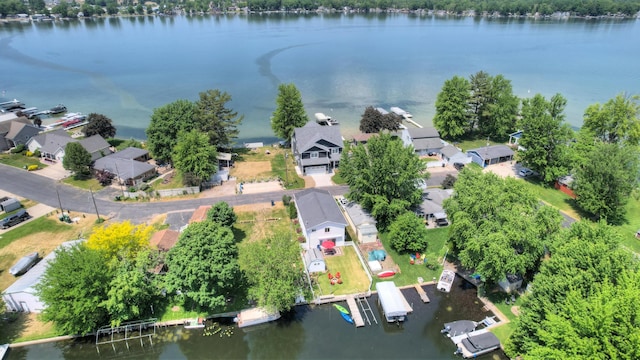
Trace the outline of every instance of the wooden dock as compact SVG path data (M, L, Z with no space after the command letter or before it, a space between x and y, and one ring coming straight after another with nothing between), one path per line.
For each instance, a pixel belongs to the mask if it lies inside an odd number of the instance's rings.
M417 284L414 285L414 286L423 303L430 303L430 300L421 285Z
M361 327L365 326L362 316L357 305L354 297L350 295L351 296L347 296L347 303L349 307L350 313L351 311L351 316L354 321L355 326L357 327Z

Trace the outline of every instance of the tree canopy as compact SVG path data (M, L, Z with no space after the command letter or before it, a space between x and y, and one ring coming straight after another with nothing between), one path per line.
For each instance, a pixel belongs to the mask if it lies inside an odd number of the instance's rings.
M38 296L46 306L42 313L43 321L52 321L57 331L66 334L88 334L109 322L109 313L102 301L107 299L113 273L108 264L109 259L100 252L92 250L83 245L74 246L57 250L55 261L50 262L37 288Z
M196 109L196 105L188 100L178 100L154 109L149 126L146 130L147 139L147 143L149 150L156 160L171 162L173 149L177 142L178 134L181 130L188 131L196 128L194 120Z
M87 240L86 246L91 249L100 251L109 259L118 259L120 260L127 259L131 260L136 258L139 251L149 248L149 240L154 228L143 224L135 226L129 221L122 222L105 225L94 230Z
M428 233L426 228L422 219L415 215L413 212L408 211L403 214L398 216L391 224L389 228L389 236L391 240L391 246L400 253L407 252L413 253L418 252L422 252L427 249L428 241Z
M585 110L584 119L584 127L591 130L600 140L610 143L621 143L634 146L640 145L640 96L626 96L623 94L618 94L615 98L608 101L603 105L598 104L592 104Z
M275 134L289 143L296 127L302 127L309 121L305 111L300 92L292 82L288 84L280 84L278 88L278 94L276 100L276 109L273 114L271 120L271 126Z
M81 177L89 175L90 171L90 167L92 162L92 158L90 153L78 142L71 142L66 145L65 150L65 154L63 160L63 167L67 170L72 171L76 176Z
M248 292L250 298L256 300L259 306L272 310L285 311L291 309L303 286L304 271L300 259L300 248L297 242L284 235L276 235L261 241L243 244L240 260L241 267L250 285Z
M187 132L183 131L178 134L177 142L173 150L172 158L174 166L179 172L183 174L183 182L188 185L194 186L198 186L203 182L209 180L218 170L217 152L215 147L210 144L210 140L208 134L196 129Z
M365 110L360 122L359 130L364 133L377 133L383 130L387 130L394 131L400 129L401 119L398 115L391 113L383 114L371 106L368 106Z
M388 134L381 134L380 136L372 137L367 144L360 144L349 148L343 152L340 165L340 173L350 188L347 197L358 202L366 209L370 210L382 228L388 226L395 217L422 201L422 190L417 186L418 180L428 177L428 172L425 172L425 164L414 151L412 147L405 147L402 141Z
M541 178L546 182L550 182L568 173L568 143L572 136L572 130L564 121L564 109L566 105L566 99L559 94L554 95L548 102L541 94L536 94L533 98L523 100L521 115L519 126L523 133L519 143L526 149L518 153L519 160L525 165L540 173Z
M237 259L238 251L232 231L227 227L211 221L203 221L190 224L181 234L177 243L167 254L166 263L169 269L165 277L165 283L167 292L179 294L192 303L207 309L224 306L226 302L226 296L237 288L240 278L240 272Z
M113 125L111 119L104 115L95 113L90 113L87 118L87 125L83 128L83 132L86 137L95 135L99 135L106 139L115 137L116 133L116 129Z
M228 203L223 201L219 201L212 206L207 212L207 219L211 221L216 222L223 226L229 227L233 226L237 219L237 215L235 213L233 209Z
M574 190L577 196L576 201L579 207L596 219L604 219L611 224L619 225L624 222L627 210L626 205L633 190L637 187L640 168L639 160L640 156L637 147L620 145L615 143L596 143L590 151L585 154L585 161L576 169L575 176ZM606 167L602 162L606 160Z
M454 187L455 191L452 197L444 201L444 207L451 222L449 238L453 250L458 256L463 266L470 268L481 274L484 280L490 283L496 283L509 274L523 275L537 268L546 248L560 230L561 217L557 210L540 204L535 194L530 191L523 182L512 178L502 179L492 173L486 173L470 168L460 173Z
M436 111L433 121L434 126L439 132L443 138L452 139L458 138L467 133L469 124L469 110L468 105L470 101L470 84L468 80L459 76L454 76L453 78L446 80L440 93L438 93L435 105Z
M226 92L222 92L218 89L214 89L199 93L199 100L195 102L196 111L195 112L195 118L198 125L197 130L208 133L211 145L217 148L225 149L229 149L234 145L239 133L238 127L242 122L245 117L227 107L227 103L232 100L231 95Z
M562 233L550 247L551 257L542 264L531 285L532 293L525 297L520 310L521 314L515 322L515 329L506 346L510 353L523 355L527 358L549 358L553 359L580 358L621 358L632 359L637 357L637 346L632 353L629 345L638 342L638 326L636 305L638 301L637 263L631 260L631 254L619 247L621 237L617 230L601 222L596 224L582 221L574 223L568 231ZM611 324L619 321L620 327Z

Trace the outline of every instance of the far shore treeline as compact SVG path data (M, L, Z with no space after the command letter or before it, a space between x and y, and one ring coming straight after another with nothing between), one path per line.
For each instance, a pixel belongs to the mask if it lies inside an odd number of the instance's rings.
M222 13L244 11L256 12L265 11L341 11L345 9L361 12L402 11L427 11L443 12L449 15L506 16L547 16L557 13L577 17L621 16L628 17L637 16L640 11L640 0L600 0L578 1L554 0L521 0L515 1L507 0L479 1L461 0L341 0L256 0L240 1L226 0L212 5L208 0L180 1L157 1L157 7L148 3L144 6L129 0L123 1L120 6L115 0L88 0L80 4L73 1L63 1L52 7L47 7L44 0L32 0L25 2L18 0L0 0L0 16L5 17L20 14L58 14L64 17L77 17L80 12L85 16L116 15L174 14L183 11L187 13L197 12L210 13Z

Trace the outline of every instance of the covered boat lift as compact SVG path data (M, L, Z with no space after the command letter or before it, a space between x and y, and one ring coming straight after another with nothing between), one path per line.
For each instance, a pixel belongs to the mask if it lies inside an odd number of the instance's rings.
M392 281L384 281L376 284L376 289L378 293L378 299L381 306L382 306L383 312L387 322L401 322L405 320L408 313L412 311L412 309L409 305L401 292Z

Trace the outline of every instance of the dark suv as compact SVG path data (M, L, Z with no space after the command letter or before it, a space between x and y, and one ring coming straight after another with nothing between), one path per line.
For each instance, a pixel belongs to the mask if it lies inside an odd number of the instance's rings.
M460 171L466 166L463 163L455 162L453 165L456 170Z
M29 219L31 217L28 212L27 213L25 210L21 210L1 220L0 221L0 228L5 229L9 228L22 222Z

